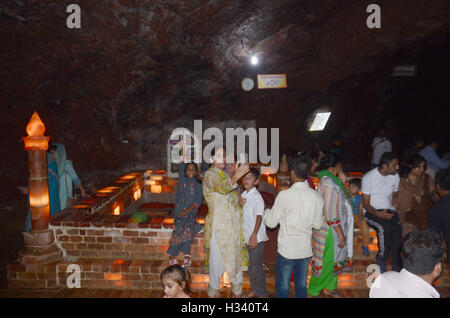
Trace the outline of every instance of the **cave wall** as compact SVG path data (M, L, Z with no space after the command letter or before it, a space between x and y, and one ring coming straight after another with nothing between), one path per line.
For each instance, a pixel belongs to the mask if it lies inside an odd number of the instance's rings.
M325 131L315 136L325 148L336 138L341 138L348 149L356 153L357 166L362 167L374 131L382 124L389 126L400 149L400 134L407 134L409 127L402 114L407 110L407 100L417 106L416 99L426 104L430 93L436 96L427 107L427 119L437 120L438 126L447 124L435 112L448 109L448 75L443 72L422 71L447 65L445 51L449 43L448 0L419 0L377 1L382 9L382 28L369 30L366 26L368 1L325 0L321 1L267 0L242 1L236 0L155 1L111 0L90 0L76 1L82 9L82 29L69 29L65 26L67 6L75 1L5 0L0 5L0 24L2 55L0 94L1 111L0 174L2 181L0 195L2 200L17 194L13 187L27 183L26 157L21 137L25 135L25 127L34 110L38 111L53 141L63 143L81 178L93 188L125 171L150 167L165 168L163 145L169 127L191 123L195 119L202 119L216 125L220 123L250 124L259 127L280 128L280 149L305 147L307 140L308 117L320 106L329 107L333 113ZM256 77L256 73L287 73L288 88L281 90L261 90L243 91L238 87L243 76ZM390 79L391 68L400 63L419 63L419 76L414 79ZM251 52L258 52L261 62L256 68L247 64ZM414 112L415 125L422 120L419 112ZM445 132L438 129L434 132L445 140Z

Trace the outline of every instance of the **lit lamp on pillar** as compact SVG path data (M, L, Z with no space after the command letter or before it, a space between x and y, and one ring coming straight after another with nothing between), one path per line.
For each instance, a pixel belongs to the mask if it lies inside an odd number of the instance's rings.
M30 233L24 232L24 236L25 248L22 254L22 263L45 263L57 261L61 258L61 252L54 243L54 235L53 230L48 230L48 225L50 217L49 194L48 186L47 165L47 155L48 145L50 137L44 135L46 129L44 124L36 112L34 112L26 128L28 136L22 138L27 152L28 162L29 182L28 182L31 219L32 226Z

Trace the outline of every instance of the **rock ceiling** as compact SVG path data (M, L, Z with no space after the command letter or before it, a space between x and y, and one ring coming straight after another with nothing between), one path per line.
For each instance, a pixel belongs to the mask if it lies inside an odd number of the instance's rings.
M134 160L151 166L153 157L161 155L161 144L149 137L167 124L181 119L207 119L213 121L240 119L256 119L259 127L279 127L283 147L299 146L298 135L305 131L305 118L320 105L327 104L336 111L359 109L356 101L368 103L370 110L361 109L363 124L370 124L370 116L376 116L380 83L395 63L415 63L418 56L431 45L449 46L449 2L445 0L377 0L381 10L381 29L369 29L366 24L368 2L352 0L204 0L117 0L41 1L3 0L0 4L1 53L2 59L0 95L2 107L2 129L10 132L2 137L1 146L6 154L1 163L7 168L14 161L18 176L25 173L24 151L19 141L33 110L37 109L47 126L47 131L55 140L64 142L71 158L84 171L99 169L107 170L132 168ZM244 92L238 87L243 76L255 77L259 73L287 73L288 89ZM81 29L66 28L67 5L77 3L81 9ZM249 57L256 52L261 62L255 67L249 64ZM330 124L333 133L341 129ZM371 135L375 127L374 123L369 129ZM126 138L130 143L120 144Z

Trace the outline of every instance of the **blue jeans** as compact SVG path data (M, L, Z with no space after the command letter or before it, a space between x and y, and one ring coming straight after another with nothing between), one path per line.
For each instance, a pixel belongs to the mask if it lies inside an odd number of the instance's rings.
M278 253L277 252L276 263L276 298L289 298L290 282L292 272L294 272L295 296L297 298L307 298L307 283L308 265L311 258L297 259L289 259L285 258Z

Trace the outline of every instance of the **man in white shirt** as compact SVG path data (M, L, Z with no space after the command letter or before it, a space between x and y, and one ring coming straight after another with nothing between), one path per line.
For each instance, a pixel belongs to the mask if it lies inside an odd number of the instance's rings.
M378 166L380 161L381 156L386 152L391 152L392 150L392 145L390 141L386 137L386 129L382 127L379 131L379 135L376 137L374 139L371 146L373 148L372 153L372 158L371 162L372 166L372 169Z
M441 275L443 266L442 261L444 250L444 244L439 234L434 233L429 230L417 230L408 234L405 239L403 245L402 252L404 267L400 272L386 272L377 277L370 289L369 298L441 298L436 289L430 284Z
M440 158L437 152L439 145L438 141L431 141L427 146L420 150L419 155L423 156L426 160L427 164L427 168L425 172L428 175L435 181L436 174L439 170L448 168L450 165L450 161L446 160Z
M401 248L401 227L398 214L395 210L394 205L396 205L400 180L398 173L399 168L398 157L390 151L381 156L379 168L375 168L365 174L362 180L362 193L365 218L368 224L376 230L378 237L378 244L379 250L376 256L376 262L380 267L382 272L386 272L386 261L391 257L392 270L396 271L400 271L402 267L400 254Z
M319 230L322 224L324 203L320 194L311 188L305 180L310 172L311 160L305 156L297 156L292 159L291 166L291 176L292 186L288 189L280 192L277 196L274 205L271 210L266 210L264 217L264 222L268 227L273 228L280 224L278 236L278 248L276 262L276 298L289 298L290 279L293 271L294 272L295 294L296 298L307 298L307 280L308 266L312 253L311 239L313 229Z
M268 239L266 232L266 228L262 220L264 212L264 201L261 195L258 191L255 186L258 182L258 170L250 167L250 171L243 177L243 183L245 190L242 194L240 203L243 208L243 227L244 237L247 247L249 255L249 262L248 271L252 292L246 296L251 297L268 298L264 269L263 267L264 261L264 251L265 243Z

